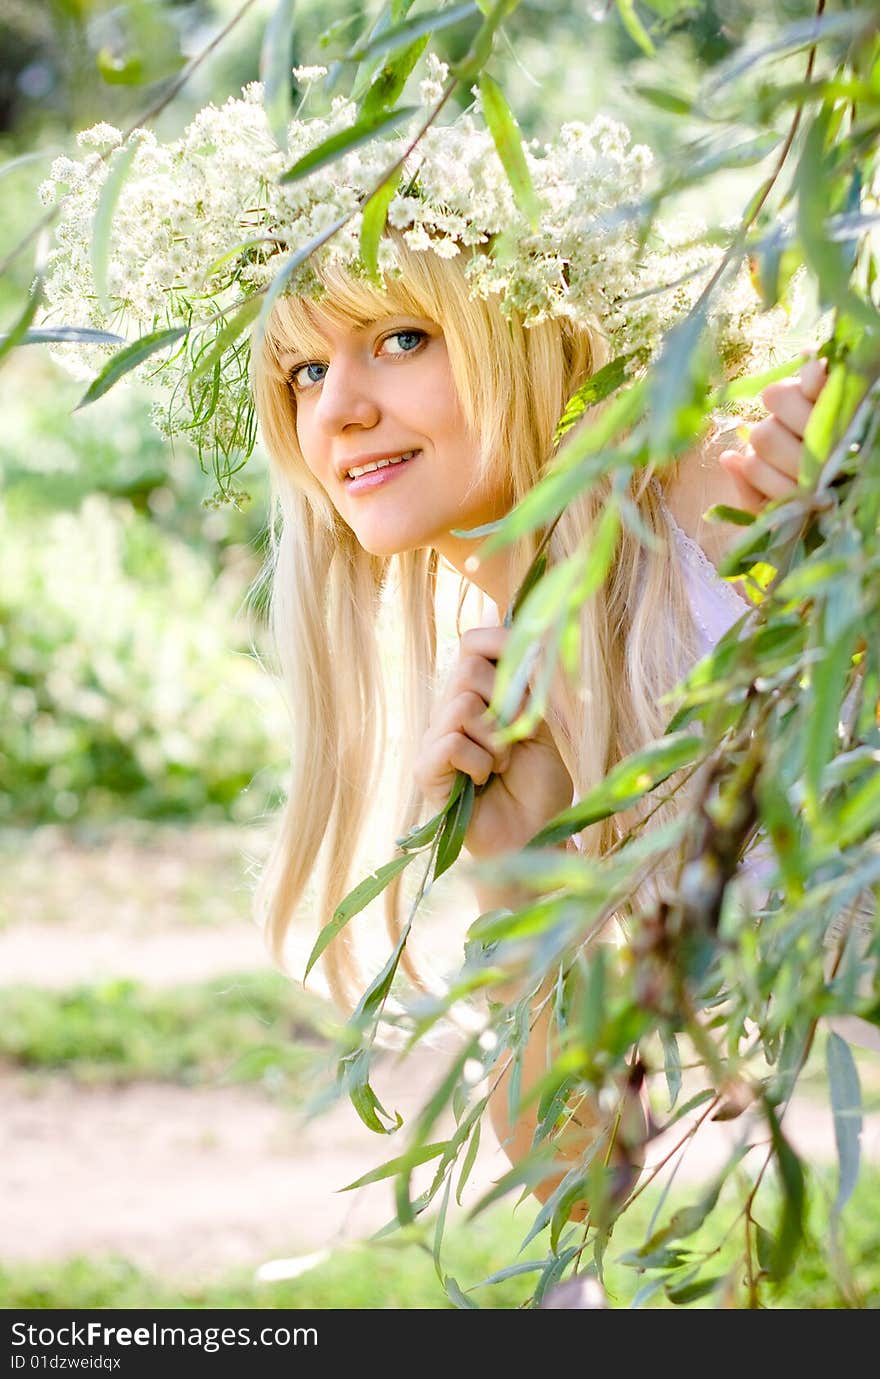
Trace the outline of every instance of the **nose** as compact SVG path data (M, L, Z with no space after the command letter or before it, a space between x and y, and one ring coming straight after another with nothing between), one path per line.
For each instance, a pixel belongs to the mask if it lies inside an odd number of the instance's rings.
M356 360L337 355L331 362L321 384L314 415L317 423L328 436L338 434L351 426L368 429L374 427L380 419L380 409L377 395L364 367Z

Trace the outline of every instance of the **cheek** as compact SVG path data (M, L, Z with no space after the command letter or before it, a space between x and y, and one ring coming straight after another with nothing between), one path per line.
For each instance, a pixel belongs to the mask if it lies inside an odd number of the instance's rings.
M296 415L295 430L298 445L304 465L316 479L323 484L321 460L321 447L309 424L308 415L298 408Z

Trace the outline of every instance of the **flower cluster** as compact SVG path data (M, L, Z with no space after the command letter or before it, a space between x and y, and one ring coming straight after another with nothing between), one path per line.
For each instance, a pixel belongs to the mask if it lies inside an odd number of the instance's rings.
M160 422L169 435L187 431L227 474L247 457L255 438L248 390L247 345L235 341L223 356L219 391L210 374L195 382L191 371L240 301L266 289L289 255L304 248L341 218L349 219L316 253L360 272L361 207L411 141L416 125L389 139L377 139L288 184L278 179L295 161L357 120L356 104L336 97L326 118L294 119L286 153L278 147L267 124L259 83L245 87L240 98L203 108L177 141L162 145L149 130L136 130L123 148L121 133L104 123L78 136L83 159L58 158L40 192L45 204L59 203L58 229L45 292L49 320L116 331L128 338L181 325L190 332L175 354L158 365L155 355L141 366L142 375L165 387ZM646 197L653 158L645 146L632 144L626 126L607 118L565 124L554 143L524 143L525 158L543 210L536 230L521 213L490 134L477 121L478 107L449 124L432 126L408 157L387 220L412 249L452 257L464 252L470 290L532 324L557 315L583 320L606 335L610 353L637 350L648 359L672 320L691 305L705 277L691 270L711 265L711 251L676 250L675 240L655 224L643 243L638 212ZM103 186L121 158L130 158L113 211L105 297L101 302L93 276L91 241ZM432 57L420 91L424 103L436 101L448 71ZM317 287L312 259L291 276L288 291L311 292ZM387 276L397 272L394 241L386 235L379 245L379 267ZM736 329L759 308L754 294L736 318ZM86 360L94 370L104 362L108 350L98 346Z

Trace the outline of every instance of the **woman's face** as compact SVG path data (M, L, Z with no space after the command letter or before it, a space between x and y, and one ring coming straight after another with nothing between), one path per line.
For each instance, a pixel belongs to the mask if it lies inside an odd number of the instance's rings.
M297 436L304 460L364 549L380 557L431 546L446 555L474 552L477 544L449 537L449 529L474 527L502 516L512 504L497 474L479 488L472 488L478 465L477 441L468 429L457 395L443 333L435 321L395 314L363 326L338 322L316 310L315 319L324 345L319 356L303 356L291 350L280 358L295 398ZM353 478L348 471L406 455L411 457Z

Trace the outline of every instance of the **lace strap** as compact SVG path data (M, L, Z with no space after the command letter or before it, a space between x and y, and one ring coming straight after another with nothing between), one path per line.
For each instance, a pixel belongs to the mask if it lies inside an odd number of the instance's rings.
M742 614L743 608L750 609L753 605L717 572L716 568L698 543L688 536L678 524L666 502L660 485L654 477L651 482L656 494L659 505L670 527L682 558L694 571L723 595L732 610L736 610L738 617Z

